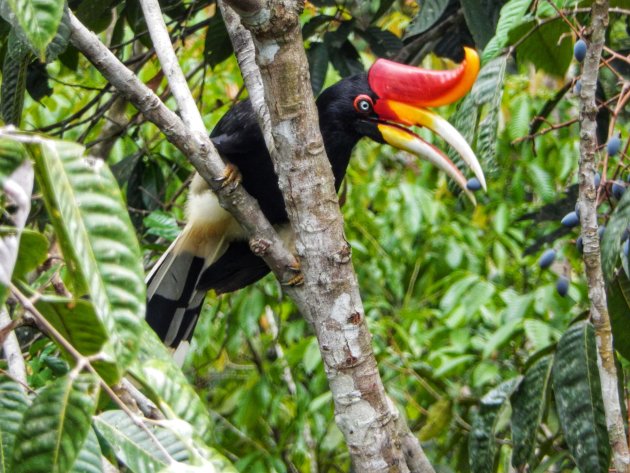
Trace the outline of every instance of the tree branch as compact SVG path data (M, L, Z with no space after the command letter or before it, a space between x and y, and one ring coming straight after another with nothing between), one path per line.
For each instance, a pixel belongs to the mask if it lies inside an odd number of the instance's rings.
M295 259L284 247L276 232L262 213L256 201L240 186L234 189L220 188L214 180L223 176L225 166L206 133L192 133L179 117L167 108L154 93L117 59L93 33L89 32L71 12L71 41L116 89L164 133L165 137L185 155L198 172L213 188L221 203L239 222L250 238L250 243L264 250L259 253L281 282L288 280L295 275L289 268L295 263Z
M274 148L274 143L271 131L271 124L268 107L265 102L264 91L261 74L256 62L255 53L255 48L251 34L241 23L240 18L229 5L226 5L224 0L218 0L218 4L220 8L228 33L230 37L244 82L249 94L249 98L256 113L267 146L271 153L275 152Z
M596 149L597 145L596 132L597 127L596 116L598 111L595 96L598 71L608 23L608 0L597 0L592 4L590 37L582 74L582 87L580 95L580 152L579 175L579 204L583 243L584 247L583 254L587 279L589 298L591 302L590 314L595 327L599 354L598 361L607 426L613 453L613 462L617 471L626 473L630 472L630 459L618 391L618 378L615 363L614 349L601 261L600 243L597 233L597 190L594 185Z
M8 371L11 376L20 383L20 387L25 391L25 387L27 384L26 369L23 354L14 331L11 327L13 322L10 317L5 307L0 307L0 333L8 329L8 333L2 343L2 347L7 364Z
M398 428L399 414L385 392L371 347L371 336L366 325L356 277L351 263L350 248L344 236L343 221L333 183L331 168L326 156L318 124L318 116L309 80L308 64L305 55L298 18L303 2L284 0L261 2L254 0L233 0L228 2L241 16L242 24L252 32L264 87L267 106L270 114L275 152L272 157L296 240L305 281L304 287L292 290L302 314L313 323L335 404L336 422L346 439L355 471L368 472L409 471L402 446L405 434ZM431 466L426 461L423 468L414 471L433 472ZM416 440L417 451L424 456Z

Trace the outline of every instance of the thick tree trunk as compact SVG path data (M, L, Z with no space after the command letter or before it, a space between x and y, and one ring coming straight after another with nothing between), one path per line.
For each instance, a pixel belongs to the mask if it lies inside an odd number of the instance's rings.
M406 451L413 452L411 464L414 471L433 471L414 438L408 435L408 430L399 426L399 412L386 395L371 347L371 337L366 325L357 282L350 258L350 248L344 236L343 225L330 164L327 160L318 124L318 114L312 94L298 16L303 3L286 0L263 2L234 0L229 2L241 16L243 24L252 32L272 127L272 156L296 239L296 247L305 281L304 286L293 290L301 312L312 324L318 340L334 401L337 425L345 436L355 470L362 472L409 472L403 445L414 444Z

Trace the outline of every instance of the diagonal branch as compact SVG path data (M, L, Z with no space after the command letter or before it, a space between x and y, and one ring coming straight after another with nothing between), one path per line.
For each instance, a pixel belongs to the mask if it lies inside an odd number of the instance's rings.
M202 177L212 186L221 203L237 220L246 231L252 243L266 249L261 256L281 281L289 280L295 274L289 269L294 263L294 258L285 248L274 229L262 213L256 201L240 186L233 190L225 188L221 189L214 180L223 176L225 167L207 134L191 132L178 116L167 108L154 93L146 86L109 51L106 46L77 19L74 15L70 12L71 35L70 40L117 90L163 132L166 138L184 154Z

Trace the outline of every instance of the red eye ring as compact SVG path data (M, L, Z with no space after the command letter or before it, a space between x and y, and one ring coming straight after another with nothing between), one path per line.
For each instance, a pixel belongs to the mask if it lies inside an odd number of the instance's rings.
M354 107L357 112L364 114L368 114L372 112L373 108L373 101L368 95L362 94L357 96L354 100Z

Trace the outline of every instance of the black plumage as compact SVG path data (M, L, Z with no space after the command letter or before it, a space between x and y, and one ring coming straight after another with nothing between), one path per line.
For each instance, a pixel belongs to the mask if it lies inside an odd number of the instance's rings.
M191 337L203 300L203 294L212 289L218 294L234 291L257 281L270 272L265 262L251 251L247 242L241 239L232 240L212 263L204 265L200 254L185 260L188 270L177 280L169 280L168 285L183 284L184 288L176 299L150 290L156 274L148 280L149 294L147 308L147 321L167 344L177 346L181 340ZM241 175L241 185L258 201L262 211L270 222L276 226L288 223L288 218L272 162L250 101L246 100L236 104L221 118L210 135L212 142L223 159L237 167ZM364 135L381 142L375 119L357 111L353 103L354 98L361 94L369 95L376 100L368 85L366 74L360 74L344 80L325 90L317 100L321 133L335 179L335 189L339 189L347 168L353 148ZM168 334L173 317L179 308L182 313L177 334Z

